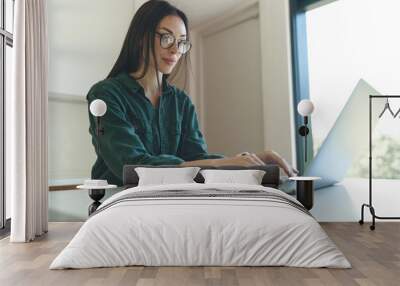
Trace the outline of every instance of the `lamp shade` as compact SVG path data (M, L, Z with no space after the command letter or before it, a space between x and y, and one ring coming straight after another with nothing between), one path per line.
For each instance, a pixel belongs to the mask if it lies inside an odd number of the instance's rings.
M95 100L93 100L90 105L90 110L91 114L97 117L101 117L102 116L106 113L107 109L107 105L106 104L103 100L97 99Z
M305 100L301 100L298 105L297 108L298 113L303 116L309 116L314 110L314 105L311 100L303 99Z

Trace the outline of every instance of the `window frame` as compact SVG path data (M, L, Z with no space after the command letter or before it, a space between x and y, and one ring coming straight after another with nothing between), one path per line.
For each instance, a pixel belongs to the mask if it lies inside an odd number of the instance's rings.
M303 117L297 113L297 105L301 100L310 98L309 89L308 51L307 42L306 12L312 9L315 9L338 0L290 0L290 20L291 38L292 60L293 102L293 108L296 112L294 117L296 129L295 139L297 167L302 175L307 166L305 159L307 159L307 163L311 162L314 155L313 152L313 140L307 140L307 158L304 157L304 146L305 148L304 138L298 133L298 129L303 123ZM311 118L308 119L308 125L310 132L308 135L308 139L312 138L312 125Z
M0 68L0 116L1 120L0 125L0 237L10 232L10 219L6 219L6 200L5 177L5 130L6 126L5 121L5 106L6 80L6 62L7 56L6 54L7 46L13 48L13 34L6 30L6 22L7 18L6 11L6 0L0 0L1 9L0 34L0 57L2 65ZM11 0L13 6L12 13L14 14L15 0ZM10 15L12 17L15 15Z

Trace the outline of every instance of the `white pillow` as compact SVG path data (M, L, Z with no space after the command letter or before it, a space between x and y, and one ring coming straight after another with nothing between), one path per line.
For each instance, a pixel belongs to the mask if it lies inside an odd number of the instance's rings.
M166 168L154 168L138 167L134 169L138 175L139 179L138 186L155 185L174 184L195 183L194 179L201 168L197 167L188 167Z
M262 170L228 170L208 169L199 171L205 179L205 183L231 183L244 184L257 185L261 185L262 179L266 172Z

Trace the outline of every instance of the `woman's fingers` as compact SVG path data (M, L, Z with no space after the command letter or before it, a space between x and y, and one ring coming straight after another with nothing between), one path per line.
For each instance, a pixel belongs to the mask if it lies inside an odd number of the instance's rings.
M218 166L229 165L250 166L263 166L265 165L264 161L259 158L256 154L247 152L243 152L238 154L233 157L216 160L215 165Z
M271 150L268 150L261 153L262 158L265 163L273 163L279 165L284 171L288 176L296 176L299 172L299 171L286 162L287 161L276 152Z
M265 164L255 153L251 153L251 155L258 164L259 165L264 166Z
M242 152L240 153L235 155L235 157L240 157L241 159L246 160L246 165L250 166L253 165L265 165L264 162L253 153L247 152Z
M258 157L255 153L246 152L242 152L242 153L237 154L237 156L251 156L252 158L252 162L255 162L257 166L258 165L265 165L264 161Z
M289 177L293 177L298 175L299 171L293 167L284 160L283 161L285 165L285 169L284 169L286 173Z
M245 166L252 166L256 165L256 166L260 165L260 162L258 161L257 160L254 156L250 155L243 155L238 158L238 159L242 161ZM240 165L242 165L241 163Z
M215 165L218 166L230 165L247 166L256 165L257 163L248 155L240 155L242 156L238 156L229 158L225 158L217 160Z
M247 166L257 165L261 165L260 164L252 155L245 155L241 157L243 158L248 162Z
M293 176L294 174L292 170L292 168L283 158L279 157L278 160L279 164L283 169L288 176Z

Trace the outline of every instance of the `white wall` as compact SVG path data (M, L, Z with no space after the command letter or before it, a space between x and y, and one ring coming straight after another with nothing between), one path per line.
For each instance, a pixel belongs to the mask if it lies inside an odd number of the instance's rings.
M208 95L205 90L207 84L205 77L204 62L209 56L202 47L204 43L206 34L225 21L228 26L234 17L245 17L251 7L259 4L259 36L261 56L261 99L259 103L262 107L263 121L264 150L275 150L293 164L296 165L295 146L295 132L292 103L292 90L290 34L289 0L248 0L234 8L217 19L194 28L198 49L191 55L195 57L196 66L195 67L197 86L195 94L199 116L204 133L207 137L208 132L206 124L207 110L204 103ZM225 132L218 133L213 132L212 140L224 141ZM240 70L241 66L233 61L229 63L230 68ZM252 47L244 46L241 52L245 54L252 52ZM220 105L222 119L225 114L225 107ZM219 83L213 83L217 89ZM237 35L239 41L242 35ZM218 139L213 136L220 136Z
M88 131L89 125L87 103L85 98L88 91L93 84L106 77L118 57L122 44L135 10L135 0L125 0L111 1L105 0L48 0L49 62L49 180L90 178L91 168L96 158L90 135Z
M118 56L124 39L135 10L135 0L120 0L116 1L102 0L48 0L49 51L50 56L49 75L49 91L80 96L85 96L91 85L107 76Z
M275 150L294 164L296 163L295 140L294 114L292 106L292 79L290 39L290 29L289 0L259 0L260 18L260 22L262 73L264 117L265 131L265 148Z
M261 79L260 48L259 21L257 14L249 18L210 34L204 36L204 104L205 114L204 121L205 135L210 152L222 153L228 156L232 156L243 151L261 152L264 146L263 115L262 104Z

